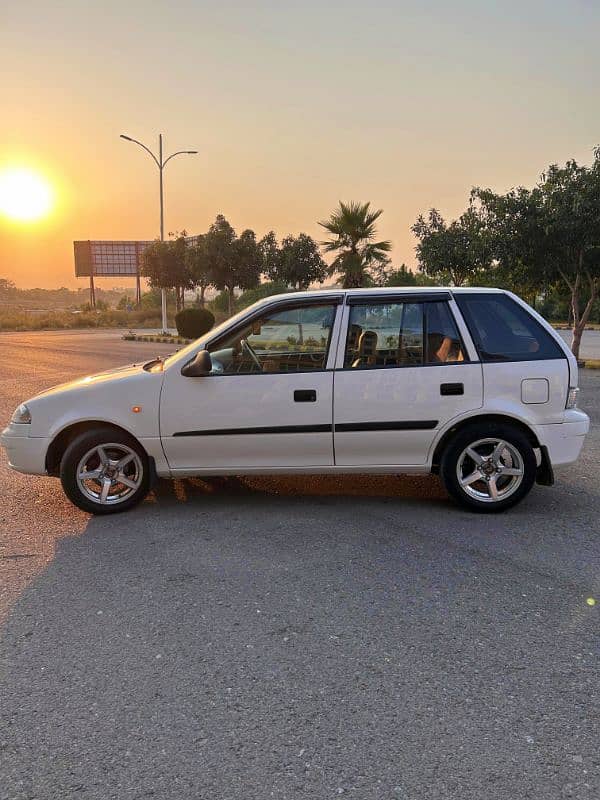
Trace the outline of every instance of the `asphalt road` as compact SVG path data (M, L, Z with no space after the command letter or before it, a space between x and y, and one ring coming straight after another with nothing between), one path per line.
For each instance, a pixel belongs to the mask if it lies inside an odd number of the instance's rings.
M1 456L0 563L6 617L3 630L0 696L0 799L5 800L76 798L239 799L352 797L362 800L489 800L595 798L600 796L599 708L600 580L600 371L583 371L581 403L596 423L581 460L551 488L537 487L519 507L499 517L477 516L454 508L434 478L167 481L137 510L110 518L91 518L68 505L56 480L10 474ZM0 334L0 425L20 400L45 386L169 348L120 342L113 334Z
M588 330L584 332L581 343L580 354L580 359L600 359L600 330ZM570 330L563 330L558 332L570 346L572 339L572 334Z

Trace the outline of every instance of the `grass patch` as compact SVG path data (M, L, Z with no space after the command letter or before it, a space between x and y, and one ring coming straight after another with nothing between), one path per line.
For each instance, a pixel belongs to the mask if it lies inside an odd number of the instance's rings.
M0 314L0 331L26 331L95 328L120 328L147 327L151 328L160 327L161 323L160 310L150 309L142 309L130 312L124 310L112 309L104 311L86 311L78 313L70 311L52 311L37 313L8 309L1 309Z

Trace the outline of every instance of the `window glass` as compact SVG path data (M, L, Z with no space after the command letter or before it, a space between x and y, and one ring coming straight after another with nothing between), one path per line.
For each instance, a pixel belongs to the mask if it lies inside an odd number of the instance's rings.
M464 355L459 334L451 311L447 303L426 303L425 309L426 317L426 343L425 364L458 362L464 360Z
M546 330L521 306L508 296L503 294L464 294L456 293L455 298L469 328L480 357L484 361L540 360L562 358L564 354L558 344Z
M214 347L210 348L214 373L243 374L265 372L271 373L312 371L325 369L331 333L335 316L336 305L324 304L274 310L256 318L230 336L223 339Z
M349 325L343 368L392 367L455 362L465 360L459 335L446 302L413 303L409 302L394 302L396 303L351 306Z

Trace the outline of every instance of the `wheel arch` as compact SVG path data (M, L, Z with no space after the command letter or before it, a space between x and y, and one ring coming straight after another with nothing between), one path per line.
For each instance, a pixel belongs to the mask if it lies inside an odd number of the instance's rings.
M146 450L140 441L128 430L114 423L108 422L104 420L85 420L72 423L61 429L55 436L47 449L45 463L48 475L58 477L62 457L67 448L74 438L80 434L91 429L104 429L116 431L129 437L135 440L137 444L141 447L148 458L152 462Z
M509 424L519 430L527 437L533 448L541 448L540 443L534 431L526 423L519 419L506 414L496 413L489 414L478 414L459 421L451 425L442 435L435 445L431 463L431 472L438 474L443 453L448 443L454 435L463 430L484 423L496 423Z

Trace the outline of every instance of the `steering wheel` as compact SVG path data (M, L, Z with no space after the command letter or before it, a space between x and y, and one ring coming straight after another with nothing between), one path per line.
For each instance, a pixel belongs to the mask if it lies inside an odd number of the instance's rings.
M242 349L246 351L258 369L262 371L262 366L254 350L251 346L246 338L241 338L240 342Z

